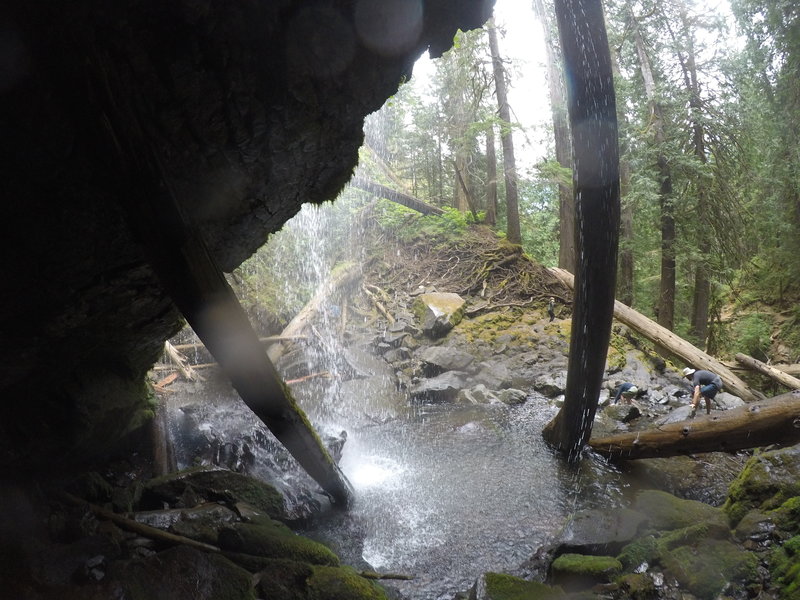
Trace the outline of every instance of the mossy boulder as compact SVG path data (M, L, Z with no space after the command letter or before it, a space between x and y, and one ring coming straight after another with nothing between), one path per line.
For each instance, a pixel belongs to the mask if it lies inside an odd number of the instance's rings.
M595 509L579 511L568 518L564 526L558 535L556 544L560 553L567 553L571 552L593 554L616 553L626 544L637 537L647 520L646 516L640 512L625 508L620 508L612 511Z
M758 560L755 554L743 550L728 540L699 539L693 544L682 545L663 553L659 560L666 572L675 577L681 586L702 600L715 598L731 583L745 584L758 579L757 571Z
M263 559L262 567L258 571L258 589L262 598L268 598L272 600L306 600L307 582L314 572L310 564L287 559Z
M433 338L443 336L462 321L464 313L465 300L455 293L445 293L435 292L422 294L415 299L412 309L424 333Z
M639 538L624 547L617 557L626 571L632 571L644 564L650 564L658 560L660 553L660 549L657 538L653 535L647 535Z
M722 510L698 501L681 499L668 493L657 490L644 490L637 495L634 508L647 516L649 520L648 525L652 530L667 531L684 528L699 524L705 524L711 529L727 531L728 525L725 515Z
M607 583L622 572L622 564L617 558L609 556L599 556L576 554L563 554L554 560L551 566L551 573L552 581L566 590L571 591L588 588L598 583Z
M285 558L320 565L339 566L339 559L330 549L322 544L295 534L287 527L279 522L263 519L256 523L238 523L233 526L224 528L219 532L218 545L223 551L269 558Z
M145 558L111 563L104 582L108 589L108 595L93 595L92 598L110 597L123 597L127 600L151 600L155 598L168 598L172 600L196 600L201 597L205 600L255 600L251 574L219 554L208 553L184 546L178 546Z
M469 597L470 600L564 600L567 596L561 588L547 585L539 582L529 581L511 575L489 572L479 578Z
M282 520L286 519L285 503L282 494L273 486L248 476L228 470L206 467L195 467L154 479L147 483L142 496L142 504L149 504L161 508L161 503L166 502L174 506L182 506L187 498L192 497L196 502L209 501L221 501L231 504L242 502L249 504L253 508L274 519Z
M740 475L730 486L728 496L723 507L732 525L736 525L751 509L769 510L777 508L792 497L800 496L800 445L790 447L760 453L753 456L746 464Z
M375 582L360 576L355 570L347 566L338 567L320 566L315 566L311 577L307 580L308 592L307 596L308 600L389 600L385 590Z
M620 590L624 593L624 597L634 600L647 600L658 597L657 589L652 577L645 573L628 573L617 579L617 584Z

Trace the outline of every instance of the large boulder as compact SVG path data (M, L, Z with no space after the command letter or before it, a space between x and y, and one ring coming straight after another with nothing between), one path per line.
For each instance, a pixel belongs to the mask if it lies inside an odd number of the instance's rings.
M410 78L415 60L426 50L436 58L452 45L455 32L481 26L491 14L493 0L428 0L404 3L354 2L347 0L200 0L49 3L9 0L0 9L4 67L0 76L0 120L5 231L2 240L4 291L0 296L0 394L9 399L0 424L0 474L30 473L56 459L78 463L113 451L153 415L144 375L162 352L163 342L182 326L180 315L149 263L145 248L132 232L129 219L145 210L142 199L173 197L223 272L234 269L305 204L333 200L352 175L363 138L363 120Z
M452 293L434 292L420 295L415 300L412 307L424 333L433 338L441 337L447 333L462 320L466 303L458 294Z

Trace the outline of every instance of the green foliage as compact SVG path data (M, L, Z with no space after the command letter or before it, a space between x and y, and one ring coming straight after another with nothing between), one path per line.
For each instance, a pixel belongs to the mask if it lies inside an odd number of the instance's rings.
M769 350L771 342L771 322L767 315L760 313L753 313L745 316L734 324L733 329L733 333L738 351L756 358L760 360L767 360L769 357Z
M424 215L398 204L382 200L377 211L378 222L389 234L406 244L420 244L433 245L434 248L450 246L466 229L472 220L470 213L464 213L452 208L444 208L444 215Z

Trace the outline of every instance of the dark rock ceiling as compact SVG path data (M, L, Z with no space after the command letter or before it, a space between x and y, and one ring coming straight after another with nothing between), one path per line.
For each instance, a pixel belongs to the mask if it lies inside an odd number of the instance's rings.
M148 415L144 374L159 354L163 341L180 327L180 315L147 262L127 223L122 202L136 206L136 194L166 183L224 271L231 270L253 252L306 202L331 200L351 176L361 142L364 116L379 108L409 74L414 61L426 50L436 57L449 48L456 30L478 27L488 18L493 0L318 0L154 0L47 2L43 0L7 0L0 9L0 117L3 213L3 283L0 287L0 387L4 409L0 425L0 475L37 474L44 466L78 463L109 448ZM121 144L157 161L161 181L130 181L130 168L116 151Z

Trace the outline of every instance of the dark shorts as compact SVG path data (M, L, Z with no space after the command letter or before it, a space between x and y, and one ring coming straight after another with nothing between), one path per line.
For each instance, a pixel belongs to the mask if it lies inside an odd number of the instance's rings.
M719 390L715 384L708 384L700 388L700 392L702 396L710 399L714 399Z

